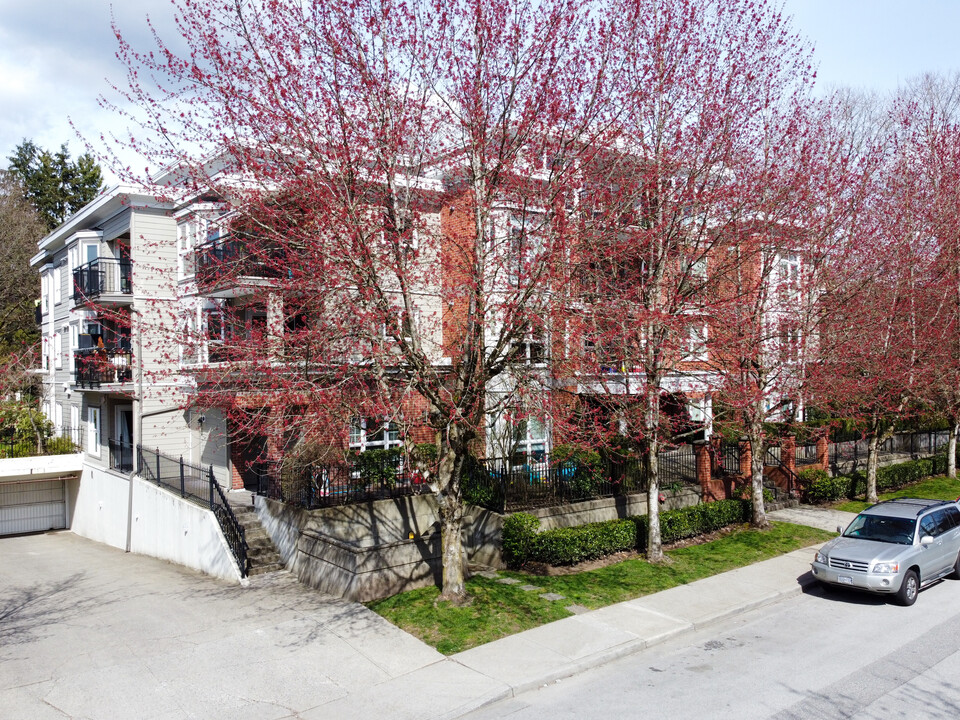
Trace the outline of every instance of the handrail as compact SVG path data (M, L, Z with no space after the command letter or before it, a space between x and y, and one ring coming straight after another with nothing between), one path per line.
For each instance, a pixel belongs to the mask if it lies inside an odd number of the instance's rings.
M238 565L242 577L246 577L249 571L248 545L245 536L245 530L230 507L223 490L217 482L211 465L206 469L184 462L182 456L178 459L165 455L158 450L147 450L137 444L138 473L145 479L166 490L179 493L180 497L197 505L211 510L216 518L226 541Z

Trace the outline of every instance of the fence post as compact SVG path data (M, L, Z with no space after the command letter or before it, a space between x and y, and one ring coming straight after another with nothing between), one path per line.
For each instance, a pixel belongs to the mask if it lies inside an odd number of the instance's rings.
M215 505L214 498L214 486L215 480L212 465L210 465L209 470L209 489L210 509L214 510Z
M180 471L180 483L181 497L184 498L185 496L185 473L183 459L181 454L179 463Z
M156 448L156 476L155 478L158 486L162 485L161 484L160 465L160 457L159 448Z
M817 437L816 446L816 451L817 463L822 470L829 470L829 453L828 442L826 436L821 434Z

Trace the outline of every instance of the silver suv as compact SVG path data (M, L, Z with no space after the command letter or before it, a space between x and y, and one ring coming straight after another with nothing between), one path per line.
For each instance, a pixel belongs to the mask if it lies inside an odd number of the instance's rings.
M957 502L902 498L876 504L860 513L840 536L826 543L816 554L812 567L813 576L824 585L847 587L879 593L894 594L902 605L913 605L920 587L950 574L960 578L960 509Z

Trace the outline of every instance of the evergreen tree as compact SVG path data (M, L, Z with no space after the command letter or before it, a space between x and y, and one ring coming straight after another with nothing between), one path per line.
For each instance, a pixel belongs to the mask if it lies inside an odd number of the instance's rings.
M75 212L92 200L101 191L103 184L100 167L89 154L84 154L72 161L65 143L55 154L39 147L29 140L24 140L9 158L9 170L19 181L23 187L24 194L36 209L49 230L53 230Z

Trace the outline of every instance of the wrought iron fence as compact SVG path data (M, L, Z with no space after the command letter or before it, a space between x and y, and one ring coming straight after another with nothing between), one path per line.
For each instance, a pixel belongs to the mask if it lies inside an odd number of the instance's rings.
M68 427L53 428L52 433L47 434L47 430L41 430L42 438L38 441L35 435L18 432L0 434L0 459L49 455L68 454L83 450L82 441L83 435L80 428Z
M426 490L426 480L400 453L394 456L368 453L361 455L352 462L340 464L308 464L301 466L276 467L266 463L256 463L251 470L257 474L259 494L309 509L346 505L374 500L416 495Z
M659 468L659 481L661 486L680 483L698 483L696 464L696 457L694 446L686 444L665 449L658 454Z
M797 466L815 464L818 460L816 444L808 444L804 445L797 445L795 449L795 462Z
M132 293L132 264L130 260L126 260L110 258L97 258L74 270L73 275L74 285L73 300L80 305L88 300L95 300L103 294L117 294L128 295Z
M134 447L132 442L110 438L108 442L110 468L122 472L132 472L134 468Z
M241 575L245 577L249 569L247 553L248 549L244 530L227 502L224 492L215 478L212 465L206 469L184 462L182 457L175 459L155 450L149 450L137 445L138 472L144 479L170 491L177 493L183 498L203 508L211 510L218 521L226 541L240 568Z
M881 443L878 448L879 459L893 455L903 455L922 456L933 455L945 448L949 440L949 430L908 433L897 433ZM829 462L834 465L844 462L858 463L867 459L869 448L869 438L853 438L840 442L831 443L829 450Z

